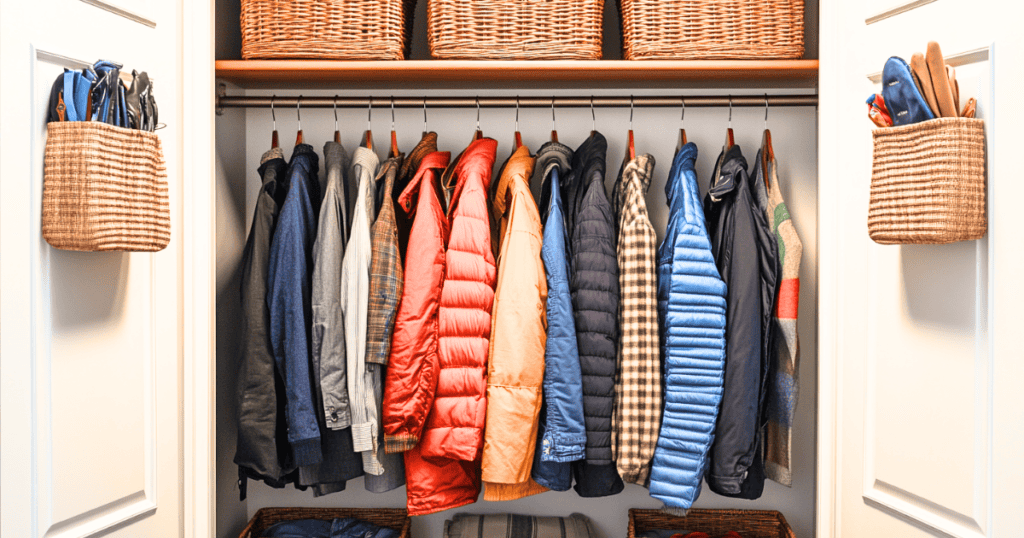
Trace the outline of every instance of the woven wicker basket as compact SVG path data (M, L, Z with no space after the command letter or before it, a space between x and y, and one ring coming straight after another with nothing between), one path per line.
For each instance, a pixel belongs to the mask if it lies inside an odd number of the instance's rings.
M603 0L428 0L428 36L432 57L439 59L528 60L596 60L601 58L602 44Z
M628 60L700 60L723 59L790 59L802 57L804 52L804 0L619 0L623 39L623 57Z
M402 60L408 55L416 0L241 0L242 58L247 59L320 59L347 60Z
M734 530L744 538L795 538L795 535L782 514L776 511L746 510L721 510L691 509L685 518L669 515L660 510L642 509L629 509L629 517L628 538L637 538L641 533L654 530L684 530L690 532L703 531L714 538Z
M265 529L278 522L305 519L333 520L339 518L353 518L361 520L380 526L400 531L399 538L411 538L411 521L405 509L364 508L360 509L346 508L262 508L257 511L238 538L261 538Z
M979 239L987 230L984 125L983 120L968 118L940 118L904 126L873 130L874 150L868 221L869 236L876 242L883 244L937 244Z
M44 162L44 186L42 212L42 234L48 243L57 249L87 251L160 251L170 242L170 214L166 170L159 137L155 133L117 127L98 122L50 122L48 128Z

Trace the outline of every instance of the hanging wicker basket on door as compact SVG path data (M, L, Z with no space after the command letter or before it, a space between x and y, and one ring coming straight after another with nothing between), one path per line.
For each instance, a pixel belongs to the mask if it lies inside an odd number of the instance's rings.
M416 0L241 0L242 58L247 59L391 60L402 60L408 55Z
M439 59L499 60L599 60L602 53L603 0L428 0L428 36L432 57Z
M802 57L804 52L804 0L619 0L623 39L623 57L628 60L672 60L793 59Z

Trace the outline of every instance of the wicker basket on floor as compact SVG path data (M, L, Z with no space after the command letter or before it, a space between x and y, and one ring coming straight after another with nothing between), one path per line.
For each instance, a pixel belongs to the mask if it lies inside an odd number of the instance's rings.
M793 59L802 57L804 52L804 0L618 0L622 26L623 57L628 60L714 60L737 59Z
M599 60L602 53L603 0L512 0L428 0L428 36L432 57L439 59L522 60Z
M272 525L284 521L289 521L303 519L311 519L330 520L342 518L354 518L374 524L378 526L400 531L400 538L411 538L411 521L405 509L361 508L313 508L290 507L286 508L261 508L254 515L238 538L261 538L263 531Z
M415 0L241 0L242 58L247 59L312 59L335 60L402 60L408 55L410 46Z
M940 118L909 125L873 130L874 148L868 219L869 236L876 242L883 244L937 244L980 239L987 231L984 123L982 119L962 118Z
M636 538L644 532L655 530L678 530L690 532L702 531L713 537L721 536L730 531L735 531L745 538L795 538L795 535L782 514L776 511L748 510L725 510L691 509L686 517L678 517L667 514L661 510L643 509L629 509L629 517L628 538Z

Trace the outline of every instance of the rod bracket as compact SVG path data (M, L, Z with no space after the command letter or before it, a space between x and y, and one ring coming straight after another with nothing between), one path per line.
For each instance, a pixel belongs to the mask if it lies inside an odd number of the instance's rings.
M226 96L226 84L222 82L217 84L216 91L216 105L215 112L218 117L224 114L224 109L220 104L221 98Z

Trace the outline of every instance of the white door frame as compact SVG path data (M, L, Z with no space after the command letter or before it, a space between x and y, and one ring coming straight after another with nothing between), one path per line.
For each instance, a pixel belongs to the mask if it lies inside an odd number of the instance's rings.
M183 401L183 468L182 537L187 538L212 538L216 536L215 519L216 454L215 437L216 382L215 373L216 244L214 146L214 46L215 40L214 15L215 3L210 0L183 0L181 19L182 49L179 58L182 86L181 99L183 124L183 175L189 178L192 188L184 193L184 256L182 277L185 291L183 319L184 328Z
M818 88L819 99L818 144L818 331L817 455L816 464L817 468L815 534L816 538L838 538L840 470L838 448L841 437L839 417L841 398L839 392L837 356L839 347L838 319L841 276L839 245L839 197L836 183L829 180L828 174L842 157L839 138L833 134L841 128L838 111L842 103L834 96L838 95L840 66L833 59L838 58L839 42L837 7L835 2L824 1L819 4L819 54L820 62Z

